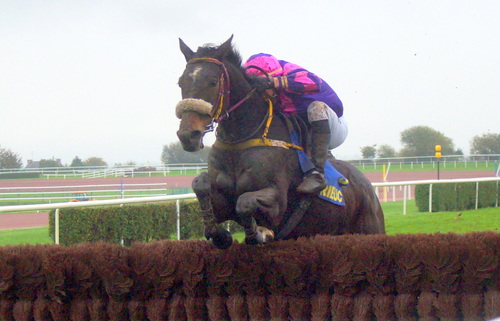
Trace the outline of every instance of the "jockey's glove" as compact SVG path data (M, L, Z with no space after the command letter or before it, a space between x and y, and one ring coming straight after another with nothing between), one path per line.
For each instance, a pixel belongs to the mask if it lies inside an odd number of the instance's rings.
M273 89L274 87L274 82L266 77L251 77L250 79L249 77L249 82L253 88L255 88L257 91L262 93L269 89Z

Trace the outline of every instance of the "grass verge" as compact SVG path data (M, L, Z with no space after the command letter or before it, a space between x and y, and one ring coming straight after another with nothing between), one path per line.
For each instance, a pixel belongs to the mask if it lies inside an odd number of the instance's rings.
M52 244L53 242L49 236L48 227L46 227L24 229L0 230L0 246L9 245L34 244Z
M427 213L429 212L418 212L414 200L407 202L407 211L405 216L403 213L403 207L402 202L388 202L382 204L385 216L386 233L390 235L401 234L432 233L446 233L448 232L461 233L487 231L493 231L500 232L500 208L484 208L475 210Z
M493 173L495 169L495 162L466 162L440 161L440 171L482 171L489 170ZM419 162L414 163L412 162L408 163L394 162L390 164L389 172L408 172L431 171L437 171L437 162L425 162L427 163ZM383 168L383 163L379 163L377 164L373 164L355 165L359 170L365 173L370 172L381 172ZM388 164L385 165L387 169Z
M460 233L487 231L493 231L500 232L500 208L485 208L476 210L432 213L418 212L415 202L412 200L407 202L407 206L406 215L403 214L403 201L382 203L385 219L386 231L388 235L403 234L430 233L445 233L449 232ZM53 242L48 235L48 227L40 227L42 228L7 230L0 230L0 246L22 244L49 244ZM243 233L235 233L234 238L241 242L244 237Z

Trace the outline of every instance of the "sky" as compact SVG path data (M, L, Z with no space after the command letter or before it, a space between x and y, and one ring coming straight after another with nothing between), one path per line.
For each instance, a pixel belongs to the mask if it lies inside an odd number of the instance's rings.
M173 110L181 97L177 82L185 66L185 60L179 49L179 37L194 50L206 43L220 44L234 34L233 43L244 59L263 51L299 65L319 75L333 87L343 102L349 127L348 139L332 153L339 159L361 158L361 147L386 144L401 150L400 133L413 126L428 126L452 139L455 147L468 154L472 137L486 133L500 133L500 71L500 1L430 0L327 0L321 1L273 0L236 1L166 0L0 0L0 146L18 154L23 161L58 158L68 166L77 155L81 160L99 156L110 165L131 162L151 165L160 164L163 146L177 141L176 133L179 123ZM212 132L205 139L206 145L214 142Z

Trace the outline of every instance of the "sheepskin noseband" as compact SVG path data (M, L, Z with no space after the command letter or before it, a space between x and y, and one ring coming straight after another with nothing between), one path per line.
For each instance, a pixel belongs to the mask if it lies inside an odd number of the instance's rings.
M189 98L187 98L182 100L177 104L176 109L176 114L177 118L181 119L182 117L182 113L186 111L193 111L202 114L211 115L212 108L213 108L212 104L209 103L201 99Z

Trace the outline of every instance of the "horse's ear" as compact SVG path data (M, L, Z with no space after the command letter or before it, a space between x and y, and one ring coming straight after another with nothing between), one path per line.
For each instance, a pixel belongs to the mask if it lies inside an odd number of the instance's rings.
M228 40L227 40L217 48L217 57L221 58L221 59L226 56L228 52L232 49L232 42L233 36L232 34Z
M184 54L186 61L188 61L193 57L194 53L183 41L180 37L179 39L180 47L181 52Z

